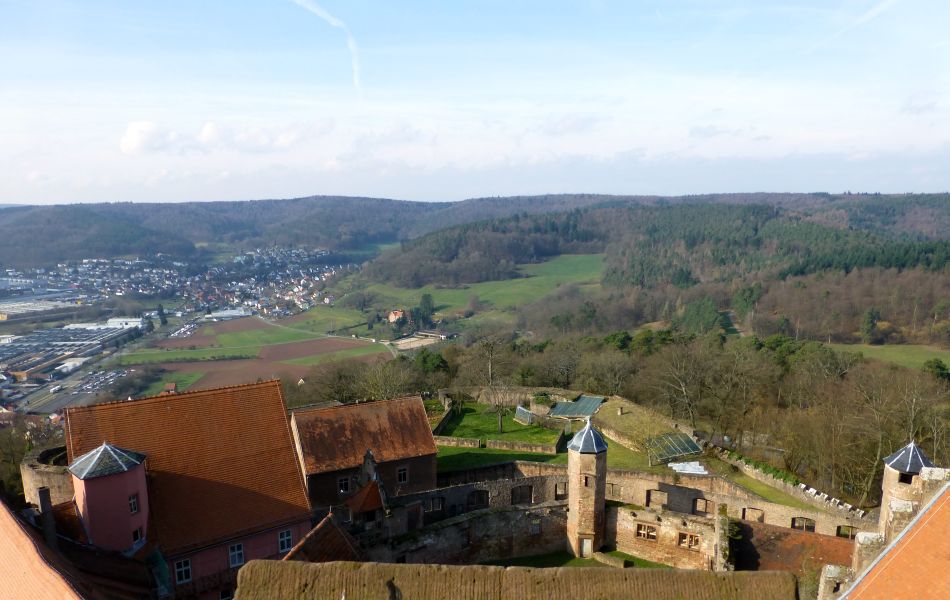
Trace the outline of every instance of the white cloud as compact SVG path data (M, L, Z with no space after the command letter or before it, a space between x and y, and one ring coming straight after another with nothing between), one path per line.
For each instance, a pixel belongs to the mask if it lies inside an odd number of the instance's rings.
M132 155L141 153L145 151L150 151L158 149L163 145L161 132L159 132L158 127L155 123L148 121L133 121L128 124L119 141L119 148L122 153L128 155Z

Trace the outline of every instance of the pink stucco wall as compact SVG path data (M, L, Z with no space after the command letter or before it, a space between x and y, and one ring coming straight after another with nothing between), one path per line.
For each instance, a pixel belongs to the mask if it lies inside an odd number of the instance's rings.
M207 548L194 553L169 557L168 563L169 571L173 584L175 580L175 562L186 558L191 560L192 577L191 584L197 587L204 587L199 580L222 574L222 580L228 580L224 573L230 570L229 559L229 547L234 544L243 543L245 562L256 559L277 558L283 555L279 552L279 532L290 529L292 533L291 545L295 545L311 530L310 519L293 524L287 525L244 537L237 538L213 547ZM221 587L199 594L197 598L218 600ZM235 575L238 569L233 569Z
M140 526L146 538L149 507L144 466L140 465L127 472L82 480L72 476L76 504L91 544L109 550L122 551L131 548L133 544L133 531ZM135 515L130 512L129 497L134 494L138 495L138 511Z

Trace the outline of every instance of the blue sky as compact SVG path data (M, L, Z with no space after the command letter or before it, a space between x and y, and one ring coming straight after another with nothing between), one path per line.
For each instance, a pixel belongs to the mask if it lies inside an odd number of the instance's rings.
M612 1L399 2L286 0L157 2L0 0L0 203L215 200L290 197L317 194L365 195L420 200L454 200L477 196L575 192L668 194L743 191L947 191L950 185L950 4L944 0L721 1L717 0Z

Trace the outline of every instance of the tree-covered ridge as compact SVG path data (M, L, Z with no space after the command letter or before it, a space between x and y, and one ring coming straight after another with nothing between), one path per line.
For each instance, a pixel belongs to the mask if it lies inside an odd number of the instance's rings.
M837 228L813 222L798 214L771 205L683 204L667 206L595 207L554 214L532 215L525 214L442 230L402 245L371 263L366 271L369 278L412 288L427 284L454 285L518 277L516 265L537 262L562 253L606 252L606 268L603 281L607 285L646 287L669 284L685 288L699 283L724 282L758 273L784 277L838 269L846 271L861 267L942 269L950 258L950 241L907 241L859 230Z

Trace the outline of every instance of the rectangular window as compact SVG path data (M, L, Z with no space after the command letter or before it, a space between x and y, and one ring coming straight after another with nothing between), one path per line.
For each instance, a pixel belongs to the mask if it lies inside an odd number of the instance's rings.
M191 566L190 559L184 559L175 562L175 576L176 584L183 584L191 581L192 577Z
M856 535L858 531L856 527L842 525L837 527L836 533L837 537L840 537L848 539L855 539Z
M678 546L692 550L699 551L701 538L697 535L685 533L679 533L678 540Z
M440 497L434 497L436 498L427 499L424 504L424 512L436 512L444 510L444 498Z
M400 467L397 471L397 483L402 484L406 484L408 481L408 467Z
M141 526L132 531L132 538L133 544L139 542L142 538L142 534L143 534Z
M541 535L541 523L540 519L533 519L530 523L530 535Z
M899 483L904 484L912 484L914 475L909 473L899 473Z
M592 477L585 475L583 477L583 484L585 488L587 487L591 487Z
M139 511L138 498L138 494L134 494L129 496L129 506L131 514L137 514Z
M338 488L341 493L348 493L350 488L349 484L350 482L348 477L343 478L338 478Z
M244 563L244 551L242 543L229 545L229 564L231 568L241 567Z
M644 524L640 524L638 523L636 527L636 534L637 538L653 541L657 541L657 530L655 526Z
M279 548L279 552L283 553L291 550L292 546L292 530L285 530L278 533Z
M563 483L555 483L555 500L561 500L567 498L567 484L562 482Z

